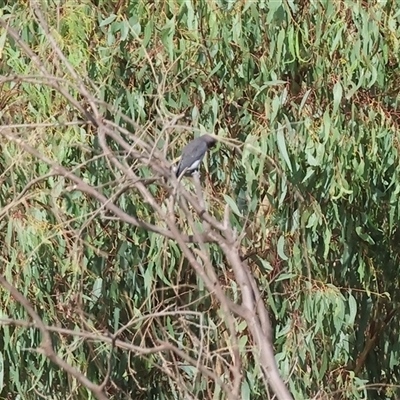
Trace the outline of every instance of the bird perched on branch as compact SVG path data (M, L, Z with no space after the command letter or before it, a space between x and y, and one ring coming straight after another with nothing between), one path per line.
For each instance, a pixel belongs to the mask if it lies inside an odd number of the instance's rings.
M184 147L176 172L176 176L178 177L185 171L184 175L188 176L192 175L196 171L197 171L208 149L212 148L216 144L217 140L213 137L206 134L195 139L190 142Z

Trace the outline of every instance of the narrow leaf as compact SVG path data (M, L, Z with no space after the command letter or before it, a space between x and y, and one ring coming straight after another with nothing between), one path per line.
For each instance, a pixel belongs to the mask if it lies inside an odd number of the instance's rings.
M227 195L224 195L224 198L226 202L230 207L233 212L237 215L242 217L242 215L237 205L231 197Z
M285 142L285 140L283 132L283 128L279 128L277 134L277 141L278 147L290 171L293 172L291 164L287 150Z

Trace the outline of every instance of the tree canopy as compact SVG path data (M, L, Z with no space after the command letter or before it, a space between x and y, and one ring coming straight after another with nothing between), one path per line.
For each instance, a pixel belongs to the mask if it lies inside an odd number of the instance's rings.
M0 398L45 399L247 399L284 398L285 386L294 399L394 399L400 397L399 288L399 211L400 175L399 161L400 13L394 0L376 2L319 0L313 1L144 0L115 2L65 0L61 2L0 2L0 235L1 245ZM213 134L219 142L201 165L199 177L176 180L171 169L187 142L203 134Z

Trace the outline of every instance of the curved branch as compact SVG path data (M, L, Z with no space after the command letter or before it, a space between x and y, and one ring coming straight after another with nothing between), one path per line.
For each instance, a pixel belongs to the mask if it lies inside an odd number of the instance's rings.
M8 131L0 127L0 135L6 137L7 139L16 143L23 149L32 155L49 165L55 173L59 174L75 183L74 189L88 194L98 201L107 209L112 212L124 221L135 226L157 233L169 238L175 237L168 231L151 224L141 221L134 217L124 212L106 197L100 193L94 188L72 173L67 169L54 161L43 155L19 138L7 132Z
M31 49L21 38L17 31L9 26L7 22L4 19L0 18L0 24L3 28L7 30L7 34L12 37L26 54L27 56L31 58L34 63L48 81L48 85L54 88L66 98L70 104L74 106L83 115L96 126L97 122L93 115L88 112L68 91L59 84L59 80L50 75L39 58Z
M93 383L76 368L67 363L56 354L52 346L52 343L49 331L44 324L41 319L27 299L12 285L7 281L3 275L0 275L0 283L15 299L15 300L21 304L35 323L42 334L42 340L40 352L45 355L48 359L74 377L83 385L88 389L100 400L107 400L108 398L104 393L100 386Z
M279 400L292 400L293 398L281 377L279 371L275 358L273 347L272 329L267 311L260 297L255 280L247 266L242 263L238 250L236 239L231 229L227 231L228 240L219 243L233 270L237 282L241 288L243 303L241 308L245 310L244 320L246 320L248 327L257 346L262 370L269 384Z

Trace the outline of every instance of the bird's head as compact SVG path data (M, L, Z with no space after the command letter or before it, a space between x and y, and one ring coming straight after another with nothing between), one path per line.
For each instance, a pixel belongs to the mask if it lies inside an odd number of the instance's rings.
M212 136L207 134L202 136L203 139L209 149L213 147L217 142L217 140Z

